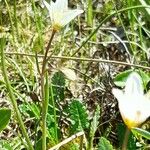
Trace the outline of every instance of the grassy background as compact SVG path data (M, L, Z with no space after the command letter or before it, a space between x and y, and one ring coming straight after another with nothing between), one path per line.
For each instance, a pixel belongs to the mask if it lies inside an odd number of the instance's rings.
M136 70L141 72L145 85L145 90L149 90L149 67L150 57L149 53L150 47L150 34L149 25L150 9L144 5L150 5L150 1L134 0L109 0L105 1L99 0L73 1L69 0L69 7L74 8L78 7L84 10L83 14L74 20L57 34L54 39L49 54L54 53L48 63L49 79L51 83L49 87L50 94L49 103L49 107L47 119L48 133L47 143L48 147L54 146L65 138L70 136L80 131L84 131L86 136L87 141L90 141L94 147L98 147L100 137L104 137L111 142L114 148L119 148L122 140L119 136L124 130L122 124L122 120L118 111L117 101L113 96L111 92L112 87L116 86L113 79L123 71L123 77L115 80L122 82L125 75L127 76L126 70ZM41 68L42 57L50 36L51 32L50 20L46 9L40 0L16 0L12 1L8 0L4 0L0 2L0 38L5 38L6 42L5 49L7 73L15 96L17 100L18 107L22 114L23 119L29 135L34 142L35 149L40 149L41 135L41 126L40 117L41 108L40 79L37 67ZM9 126L0 134L2 145L7 144L6 137L13 149L23 149L25 145L18 126L13 112ZM0 107L9 107L13 110L9 100L2 73L0 72ZM77 81L73 82L68 79L58 68L62 65L63 59L68 60L62 66L73 69L77 76ZM64 146L66 149L79 149L79 139L77 139ZM135 138L131 138L130 149L135 149ZM97 123L95 129L92 128L93 116L95 116ZM148 141L139 141L141 147L148 146ZM143 126L149 130L149 122ZM35 54L38 56L36 60Z

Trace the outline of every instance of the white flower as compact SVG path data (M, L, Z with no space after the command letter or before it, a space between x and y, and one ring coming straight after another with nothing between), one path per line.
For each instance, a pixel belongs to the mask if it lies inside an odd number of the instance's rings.
M117 98L120 112L123 119L128 128L136 127L143 123L150 115L150 100L144 95L143 90L143 86L141 78L136 72L132 72L127 79L124 92L121 90L117 89L113 89L112 92L116 98Z
M47 8L49 12L50 17L52 25L52 26L56 31L59 30L66 25L78 15L84 12L82 11L84 10L79 10L77 9L73 10L69 10L68 7L68 0L56 0L55 4L52 0L51 1L51 3L49 4L44 0L44 2L43 0L44 4Z

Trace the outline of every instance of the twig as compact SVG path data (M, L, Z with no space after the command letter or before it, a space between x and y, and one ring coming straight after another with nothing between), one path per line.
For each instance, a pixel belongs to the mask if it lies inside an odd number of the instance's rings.
M84 132L82 131L80 132L79 132L66 139L53 147L48 150L56 150L60 148L62 146L77 138L84 135Z
M117 65L130 66L138 68L147 69L145 70L150 70L150 67L145 66L136 64L130 63L119 61L112 60L100 59L83 58L72 57L62 56L57 56L53 55L52 57L51 55L51 59L63 59L77 61L85 61L94 62L105 63ZM35 56L34 54L18 53L17 53L8 52L4 54L11 55L17 55L26 56L35 57ZM44 55L38 55L38 57L44 57Z

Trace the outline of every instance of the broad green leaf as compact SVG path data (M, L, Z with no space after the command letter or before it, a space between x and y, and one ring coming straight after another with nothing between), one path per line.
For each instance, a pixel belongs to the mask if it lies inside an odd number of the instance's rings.
M138 70L140 71L138 72L142 79L144 88L146 88L147 83L150 81L150 77L144 72L142 70Z
M111 144L106 138L102 137L101 137L99 142L98 145L98 150L113 150L113 146Z
M60 136L60 131L58 127L56 132L56 126L58 126L58 124L55 125L55 122L54 115L52 115L50 111L49 111L47 115L47 127L48 133L47 131L49 142L48 140L49 145L53 146L58 143L57 142L56 140L58 135L59 138Z
M122 72L117 75L116 76L114 79L115 86L116 85L120 87L124 87L127 79L130 73L134 71L132 70L129 70ZM136 72L141 76L143 83L144 88L145 88L147 84L150 80L150 77L144 72L140 70L135 70L135 72Z
M116 86L120 87L124 87L125 85L126 80L128 76L132 71L133 70L129 70L122 72L115 76L117 77L114 78L114 82Z
M53 89L53 93L55 101L58 100L56 101L60 100L64 100L64 95L65 83L65 79L64 74L60 71L58 72L57 72L53 75L52 80Z
M41 118L40 117L40 109L38 105L39 104L31 103L24 103L20 105L19 104L19 108L24 115L26 116L35 117L37 119Z
M5 128L9 122L9 121L11 117L11 111L12 110L8 109L2 108L4 109L0 109L0 133L4 128L5 130Z
M150 132L147 131L139 128L133 128L132 131L134 135L138 135L138 134L142 136L143 137L144 137L149 140L150 140Z
M11 145L8 141L2 140L0 142L0 150L13 150L12 146Z
M72 100L72 101L68 107L68 113L71 120L71 124L72 123L70 127L71 133L72 134L76 133L77 132L87 128L89 126L89 122L88 117L87 110L84 104L78 100Z
M40 119L40 110L38 106L38 105L35 104L35 103L31 103L33 104L30 104L30 110L32 114L33 112L33 116L34 116L38 119Z

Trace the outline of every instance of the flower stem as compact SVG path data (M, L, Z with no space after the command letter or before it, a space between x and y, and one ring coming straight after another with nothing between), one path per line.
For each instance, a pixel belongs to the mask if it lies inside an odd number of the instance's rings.
M1 41L0 40L1 49L0 47L1 51L1 60L2 70L3 74L7 89L9 93L9 95L12 105L14 109L14 111L16 114L17 120L20 126L22 133L25 138L26 141L28 145L28 149L30 150L34 150L30 139L25 128L23 121L21 117L21 115L17 105L16 99L13 93L12 88L7 75L9 73L7 73L5 60L4 49L5 41L3 37Z
M55 124L54 126L55 134L55 139L56 143L58 143L58 139L57 126L57 119L56 110L54 98L52 85L51 83L50 87L51 97L53 109L54 120Z
M46 150L46 134L47 130L46 121L48 108L49 98L49 88L48 77L48 73L46 73L46 82L44 86L44 77L42 77L42 83L41 81L42 85L42 90L46 90L44 92L42 91L44 93L43 97L42 106L42 126L43 124L42 129L42 137L43 135L42 140L42 150Z
M48 52L51 46L52 41L54 36L56 32L57 31L53 30L48 44L46 48L46 52L45 52L42 65L41 76L41 88L42 104L42 126L43 124L42 129L42 150L46 150L46 130L47 132L46 121L48 108L49 92L48 76L48 75L46 71L47 59ZM44 84L45 78L46 80L46 84ZM46 77L45 75L46 73Z
M122 147L122 150L127 150L128 141L130 133L130 131L127 127L126 129L124 139Z
M57 31L53 30L48 44L46 48L46 51L44 55L42 66L42 76L43 76L45 72L45 68L47 63L47 58L48 52L51 46L52 41L56 32Z

